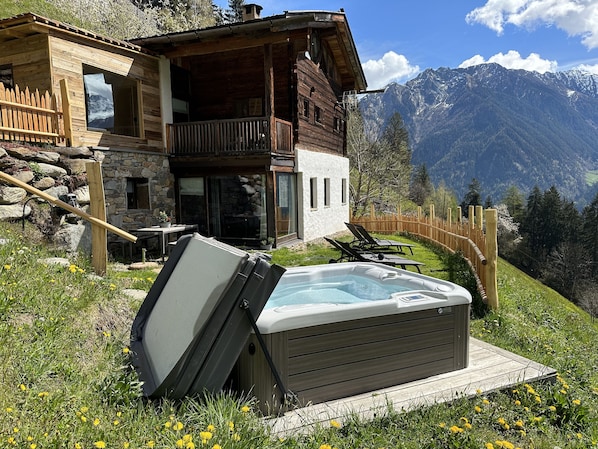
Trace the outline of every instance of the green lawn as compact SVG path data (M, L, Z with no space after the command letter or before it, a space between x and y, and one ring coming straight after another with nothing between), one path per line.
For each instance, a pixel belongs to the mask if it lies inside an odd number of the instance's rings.
M0 271L0 420L0 447L36 448L318 448L500 448L585 448L598 445L598 350L598 326L589 316L563 298L502 261L499 265L500 311L490 313L479 307L471 326L471 335L557 369L560 375L556 384L523 385L505 392L481 392L474 398L457 398L450 404L435 405L405 414L390 407L387 414L367 423L351 416L341 427L333 421L307 436L292 437L282 440L272 437L254 409L253 400L223 394L200 401L193 398L177 401L142 399L136 373L129 367L128 342L130 325L142 301L124 293L129 288L148 290L157 273L153 272L117 271L112 265L106 277L93 276L88 260L73 258L69 267L46 263L47 257L56 255L47 248L33 244L32 235L22 236L20 226L0 224ZM293 265L325 263L336 254L328 245L308 245L302 250L273 250L273 261L288 266ZM424 261L426 274L467 280L452 260L418 243L413 259Z

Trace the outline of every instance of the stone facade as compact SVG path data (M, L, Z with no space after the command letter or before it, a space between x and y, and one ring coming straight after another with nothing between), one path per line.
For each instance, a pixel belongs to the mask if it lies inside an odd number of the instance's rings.
M102 168L107 217L108 222L127 231L155 224L160 210L174 212L175 205L174 192L174 178L170 172L167 155L137 151L99 150L87 148L71 148L67 147L43 148L5 142L0 142L0 170L36 188L51 196L77 205L84 211L88 212L90 199L85 166L87 162L102 162ZM21 188L6 183L0 186L0 221L12 221L27 220L34 224L49 240L69 251L91 252L90 225L77 216L52 205ZM149 207L142 209L129 209L127 202L127 179L146 179L149 190ZM118 240L115 235L108 233L108 241Z

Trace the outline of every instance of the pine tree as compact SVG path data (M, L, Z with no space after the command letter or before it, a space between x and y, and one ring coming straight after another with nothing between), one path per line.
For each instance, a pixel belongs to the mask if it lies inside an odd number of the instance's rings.
M433 192L433 187L425 164L422 164L415 170L409 191L410 199L419 206L423 206L426 201Z
M480 183L476 178L472 178L472 180L468 187L468 191L465 195L461 204L462 211L464 216L468 218L469 212L469 206L482 206L481 193L481 187Z

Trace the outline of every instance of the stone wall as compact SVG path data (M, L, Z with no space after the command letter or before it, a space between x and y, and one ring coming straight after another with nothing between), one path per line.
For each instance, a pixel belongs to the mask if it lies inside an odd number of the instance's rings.
M85 164L91 161L101 162L108 222L127 231L154 224L159 210L174 211L174 179L169 169L167 155L136 151L98 150L82 147L78 148L64 147L38 147L0 141L0 170L52 196L67 202L73 201L83 210L88 212L90 200ZM5 183L0 183L0 221L14 221L27 220L35 225L48 240L70 251L91 252L91 233L89 223L18 187ZM127 209L126 189L128 178L143 178L148 180L150 196L150 207L146 209ZM118 240L115 235L108 233L108 241Z

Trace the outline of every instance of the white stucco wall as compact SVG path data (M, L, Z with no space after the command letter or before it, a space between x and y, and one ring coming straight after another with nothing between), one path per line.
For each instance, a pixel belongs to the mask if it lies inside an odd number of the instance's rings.
M303 150L296 148L296 161L298 200L298 236L305 241L309 241L347 229L344 223L349 220L349 160L342 156ZM317 186L317 207L312 210L310 202L310 178L316 178ZM324 203L325 178L330 178L330 205L326 207ZM346 179L345 204L342 203L342 179Z

